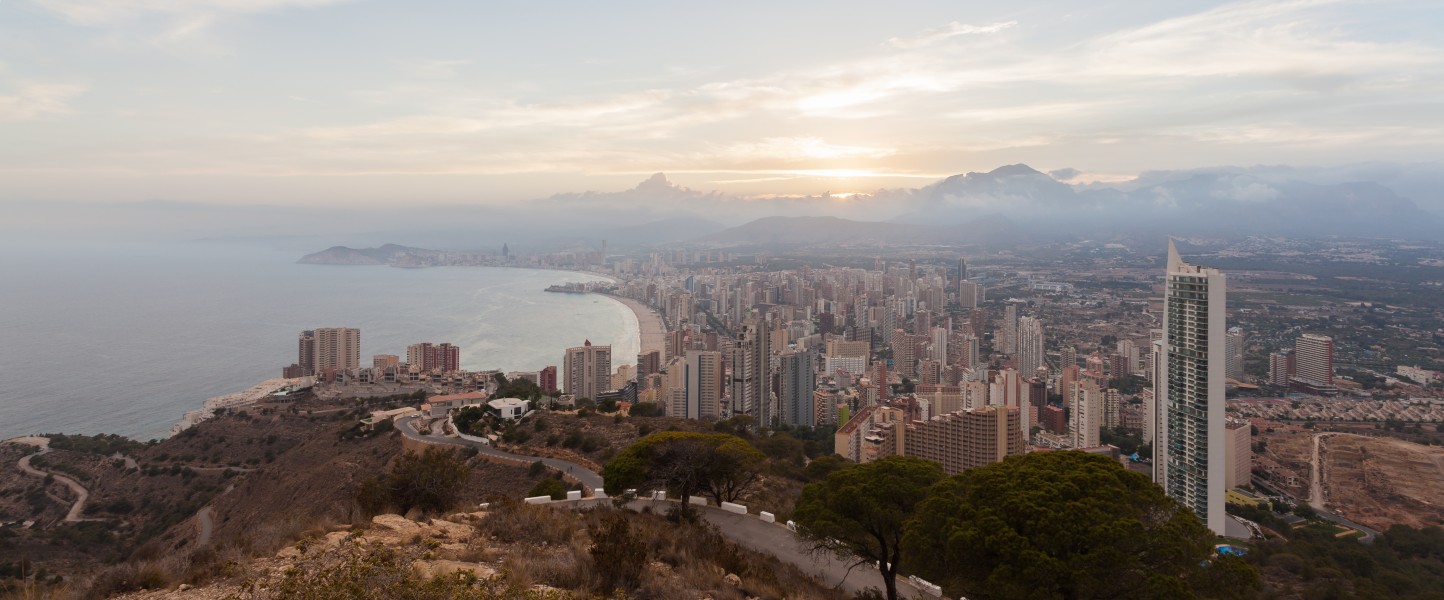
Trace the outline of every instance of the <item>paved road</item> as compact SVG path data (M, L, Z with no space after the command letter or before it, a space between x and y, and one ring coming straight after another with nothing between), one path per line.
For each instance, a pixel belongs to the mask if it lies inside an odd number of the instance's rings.
M199 511L197 515L198 519L198 531L197 548L208 544L212 536L214 524L213 521L213 510L211 506L206 506Z
M87 489L74 479L57 473L51 473L30 467L32 457L43 455L51 451L48 438L38 437L26 437L8 441L15 443L36 446L39 450L35 453L21 458L17 464L23 472L39 477L53 476L55 480L67 485L77 497L75 501L64 520L68 522L79 522L87 520L80 517L88 500L89 493Z
M764 522L756 515L745 515L728 512L716 507L694 506L705 519L716 526L721 534L740 545L760 553L773 556L815 577L825 585L839 588L849 594L855 594L868 588L885 589L881 575L875 567L865 564L849 569L850 563L826 553L816 554L810 552L808 546L782 524ZM676 501L637 500L627 504L627 508L636 511L648 506L657 512L676 505ZM928 597L920 593L906 578L900 577L896 581L899 598ZM586 499L588 500L554 502L549 505L561 508L572 508L607 503L606 499Z
M559 459L521 455L499 450L487 444L437 434L423 435L415 429L415 422L421 418L414 416L398 419L398 428L406 437L415 440L477 449L482 454L531 462L540 461L552 468L576 478L584 487L599 493L603 488L603 478L598 474L580 465Z

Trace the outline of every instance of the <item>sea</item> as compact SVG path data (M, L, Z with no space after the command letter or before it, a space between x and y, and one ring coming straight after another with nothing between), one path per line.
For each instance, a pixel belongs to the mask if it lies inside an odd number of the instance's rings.
M607 297L544 292L546 286L567 282L608 280L605 276L554 270L477 267L394 268L383 266L337 266L296 264L300 253L255 244L190 242L167 244L70 243L53 247L0 247L0 440L35 433L115 433L142 440L164 437L185 412L197 409L210 397L242 391L266 379L281 377L281 368L297 361L297 336L302 330L323 327L359 327L362 365L368 367L374 354L404 355L408 343L449 342L460 347L464 370L533 371L561 363L564 349L587 342L612 345L616 364L629 364L640 346L637 318L628 307Z

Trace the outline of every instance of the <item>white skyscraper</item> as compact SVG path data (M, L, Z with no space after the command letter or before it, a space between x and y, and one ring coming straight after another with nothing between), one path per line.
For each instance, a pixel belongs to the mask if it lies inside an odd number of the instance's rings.
M1197 516L1216 534L1224 535L1224 496L1227 466L1225 452L1224 382L1226 366L1226 298L1225 277L1219 270L1183 263L1170 239L1168 253L1163 322L1163 338L1155 345L1159 354L1153 412L1154 480L1171 496L1194 510Z
M1033 377L1039 367L1045 366L1044 333L1041 321L1033 317L1023 317L1019 320L1018 329L1018 371L1026 377Z
M1080 449L1101 446L1101 427L1105 417L1105 393L1092 381L1079 381L1068 384L1071 389L1064 392L1070 395L1069 402L1070 418L1069 431L1074 449Z

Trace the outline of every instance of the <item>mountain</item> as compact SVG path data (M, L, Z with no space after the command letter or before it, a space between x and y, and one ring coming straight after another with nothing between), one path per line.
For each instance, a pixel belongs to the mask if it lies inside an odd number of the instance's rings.
M413 263L422 262L440 257L443 253L439 251L389 244L374 248L355 249L343 246L334 246L325 250L304 256L297 262L303 264L340 265L384 265L409 266Z

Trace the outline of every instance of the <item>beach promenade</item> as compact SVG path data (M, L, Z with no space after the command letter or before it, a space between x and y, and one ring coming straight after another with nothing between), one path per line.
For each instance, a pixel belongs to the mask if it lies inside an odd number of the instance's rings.
M654 310L638 300L612 295L607 296L627 305L635 314L639 323L640 341L640 349L639 354L645 354L653 351L664 352L666 328L659 314Z

